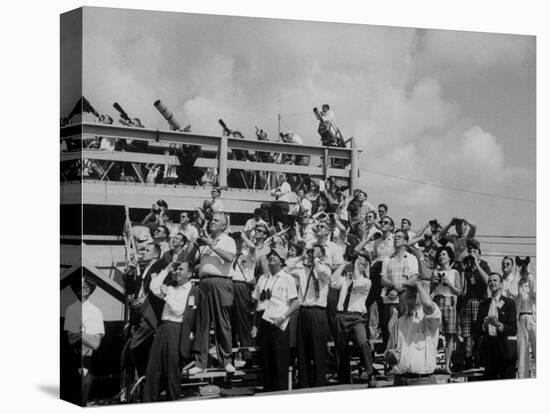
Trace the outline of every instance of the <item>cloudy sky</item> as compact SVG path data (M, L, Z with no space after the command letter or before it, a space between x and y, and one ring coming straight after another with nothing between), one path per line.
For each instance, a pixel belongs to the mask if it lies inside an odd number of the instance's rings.
M277 114L282 114L282 129L292 129L311 145L319 142L311 109L326 102L334 109L338 125L346 137L354 136L362 150L361 166L371 171L361 171L360 183L373 203L388 202L393 218L410 217L415 228L434 216L445 223L454 215L467 217L478 224L480 234L535 235L535 202L476 195L386 176L391 175L471 191L535 201L535 37L525 36L267 19L243 18L190 14L87 8L84 13L83 86L84 94L99 112L117 115L111 105L117 100L131 116L139 116L147 127L166 128L167 124L152 105L153 100L162 99L182 124L192 124L194 133L220 134L217 118L222 117L232 129L239 129L252 138L255 125L264 127L272 138L277 135ZM533 252L534 246L487 246L486 251ZM68 112L73 104L66 99L62 111Z

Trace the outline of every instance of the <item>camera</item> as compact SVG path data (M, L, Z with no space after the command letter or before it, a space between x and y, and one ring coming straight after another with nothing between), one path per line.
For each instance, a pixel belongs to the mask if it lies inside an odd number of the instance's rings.
M260 301L263 301L271 299L272 296L271 289L263 289L261 292L259 297Z
M447 285L447 283L443 282L442 281L445 276L445 272L438 272L438 283L442 283L443 285Z
M463 264L466 271L473 272L476 270L476 266L474 258L471 256L466 256L463 261Z

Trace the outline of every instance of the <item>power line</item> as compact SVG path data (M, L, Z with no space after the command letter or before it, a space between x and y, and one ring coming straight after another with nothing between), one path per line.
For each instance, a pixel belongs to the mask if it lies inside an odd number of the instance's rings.
M419 184L428 185L449 190L451 191L460 192L483 196L488 197L504 199L524 202L535 203L535 200L513 197L506 196L495 194L474 191L452 187L436 183L425 181L413 179L372 170L364 168L359 168L359 170L365 171L370 173L415 183Z
M502 238L509 239L507 238L514 239L529 239L536 238L536 236L515 235L476 235L477 238Z
M524 243L506 242L500 242L486 241L482 241L483 244L489 244L508 245L515 245L532 246L536 246L536 243Z

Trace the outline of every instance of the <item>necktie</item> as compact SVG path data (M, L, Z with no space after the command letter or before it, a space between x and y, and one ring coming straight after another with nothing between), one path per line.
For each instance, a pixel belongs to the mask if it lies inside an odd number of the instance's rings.
M348 311L349 304L353 287L353 281L352 281L348 288L345 299L344 300L343 307L343 311L346 312Z
M320 296L320 291L319 284L318 280L314 277L314 269L312 268L307 281L306 287L304 293L304 300L307 296L307 294L310 282L313 278L315 296L317 300Z

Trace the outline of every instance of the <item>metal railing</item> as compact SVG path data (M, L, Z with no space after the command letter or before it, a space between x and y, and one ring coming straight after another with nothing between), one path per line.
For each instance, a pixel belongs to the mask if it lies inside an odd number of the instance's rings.
M218 186L227 187L228 169L262 172L301 174L317 177L333 177L347 180L350 191L357 187L359 150L356 146L353 138L349 139L351 148L328 147L301 145L287 143L240 139L224 136L212 136L183 132L91 123L81 123L60 128L60 140L83 140L96 137L145 141L151 146L165 146L167 150L170 144L195 145L218 152L216 158L198 158L193 166L200 168L218 168ZM178 157L147 150L136 152L94 150L85 148L77 151L61 153L61 162L81 160L90 160L147 164L162 164L179 165ZM321 161L321 166L283 164L253 161L242 161L230 159L228 155L233 150L241 150L258 152L288 154L301 156L318 157ZM334 160L341 160L343 168L333 168Z

